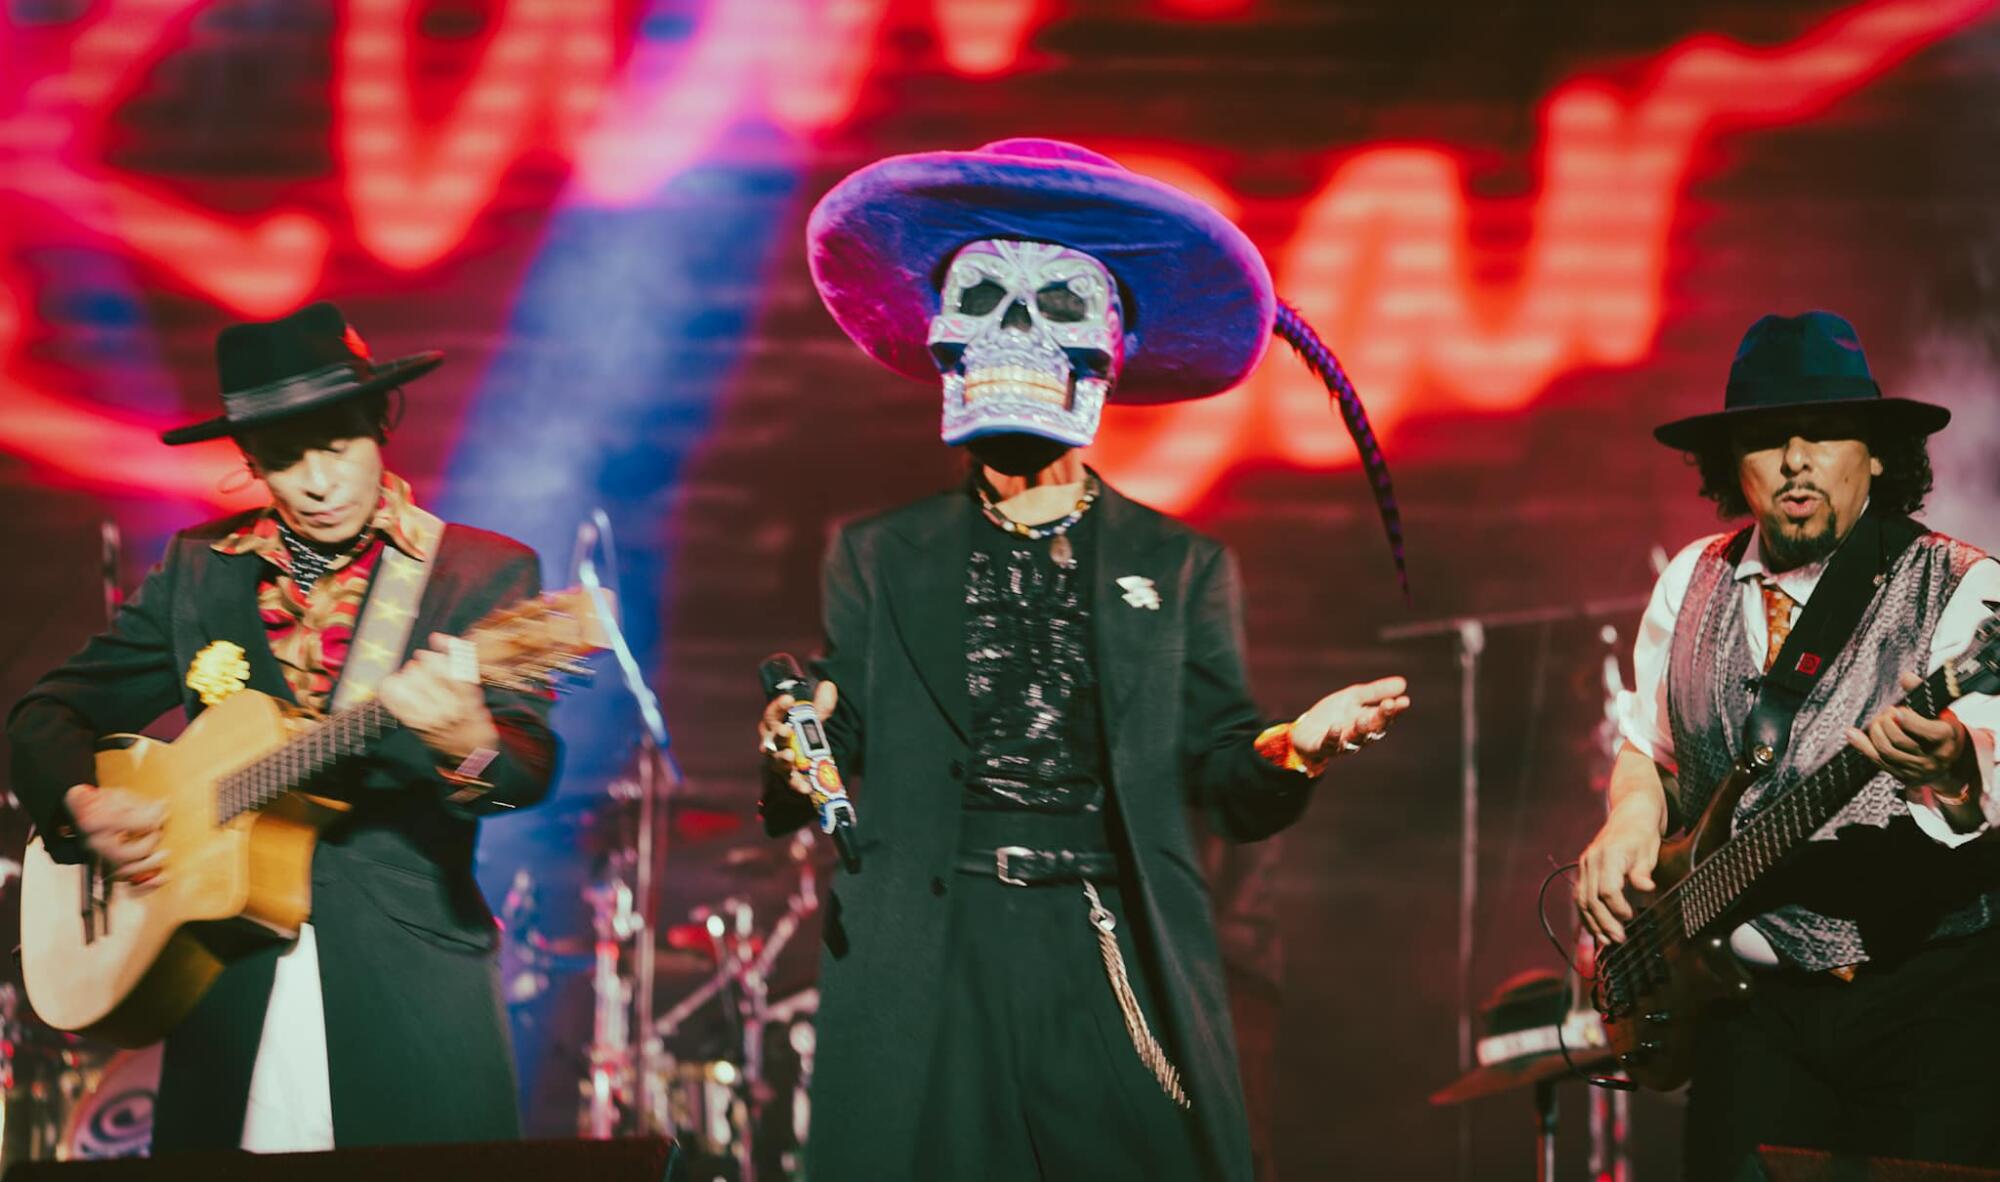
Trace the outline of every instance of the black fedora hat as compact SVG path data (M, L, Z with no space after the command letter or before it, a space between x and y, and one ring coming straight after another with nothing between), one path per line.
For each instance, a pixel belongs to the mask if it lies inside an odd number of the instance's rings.
M1697 450L1719 430L1758 415L1809 408L1828 408L1860 413L1893 429L1927 435L1944 427L1951 417L1947 408L1909 399L1884 397L1870 371L1856 331L1846 319L1827 311L1810 311L1797 316L1765 315L1748 329L1731 364L1723 411L1679 419L1656 428L1653 435L1663 444L1683 450Z
M1595 1011L1579 1003L1562 974L1531 968L1508 979L1479 1006L1473 1070L1429 1097L1433 1105L1455 1104L1523 1086L1562 1078L1606 1064L1611 1057L1604 1025Z
M214 439L318 409L343 400L401 385L433 370L443 359L442 352L428 351L377 366L363 341L332 302L318 302L275 321L234 324L222 330L217 339L217 366L224 412L221 416L163 432L160 439L169 446Z

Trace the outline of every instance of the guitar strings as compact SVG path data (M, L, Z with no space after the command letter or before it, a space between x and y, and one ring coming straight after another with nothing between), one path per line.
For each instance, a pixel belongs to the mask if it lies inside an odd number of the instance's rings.
M1643 964L1644 959L1696 934L1687 930L1684 889L1701 873L1728 875L1741 872L1739 867L1716 868L1716 858L1730 856L1719 853L1704 861L1633 921L1635 927L1647 920L1648 934L1613 945L1607 956L1606 971L1615 972L1635 957ZM1794 824L1805 825L1813 793L1822 786L1820 777L1854 749L1845 747L1827 763L1793 787L1780 793L1766 809L1751 819L1731 841L1746 840L1751 844L1767 839L1772 830ZM1671 902L1679 932L1670 927L1662 932L1658 918ZM1699 931L1728 912L1726 906L1699 926Z

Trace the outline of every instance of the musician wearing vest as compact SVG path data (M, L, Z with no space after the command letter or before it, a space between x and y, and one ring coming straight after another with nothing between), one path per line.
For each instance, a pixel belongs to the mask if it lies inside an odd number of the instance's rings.
M1236 384L1260 358L1277 316L1265 265L1240 230L1203 203L1073 144L1027 139L879 161L846 178L819 203L807 230L814 278L830 313L865 352L944 393L942 440L968 450L964 485L842 527L825 555L820 705L842 771L856 778L860 864L830 886L807 1170L817 1182L1074 1179L1250 1180L1252 1163L1214 921L1187 809L1195 807L1232 841L1264 839L1300 818L1326 761L1380 738L1409 703L1401 677L1345 688L1283 724L1263 718L1245 686L1240 593L1233 557L1217 542L1118 493L1083 463L1106 398L1162 401L1218 394ZM781 834L815 819L779 695L763 715L766 827Z
M511 1058L494 960L496 927L471 873L480 817L537 802L548 791L558 758L543 693L485 690L465 671L460 634L492 609L539 591L536 556L509 538L440 521L413 504L407 484L382 467L391 395L441 362L436 352L380 364L334 306L320 302L274 322L231 325L217 339L224 414L162 435L168 445L231 436L271 496L268 506L183 530L107 630L37 683L9 716L14 791L25 801L55 863L77 863L93 855L132 891L163 889L162 807L123 789L94 787L93 749L100 736L139 731L176 706L191 720L245 688L297 705L309 720L374 695L398 726L311 786L347 808L321 835L310 865L310 917L295 941L269 944L228 966L167 1039L154 1131L154 1151L229 1148L284 1152L366 1144L501 1139L518 1134Z
M2000 601L2000 565L1975 548L1912 522L1932 484L1925 439L1948 422L1946 409L1880 394L1853 327L1836 315L1765 316L1749 329L1731 366L1724 410L1659 427L1658 440L1692 455L1723 517L1750 516L1750 525L1690 544L1671 561L1654 588L1635 647L1635 686L1620 704L1624 743L1611 776L1608 819L1583 854L1575 897L1584 924L1600 941L1598 963L1621 989L1624 952L1660 947L1643 907L1663 881L1662 837L1693 826L1738 765L1766 764L1716 830L1755 837L1726 851L1743 870L1713 922L1750 989L1713 1008L1692 1032L1685 1176L1703 1182L1764 1176L1752 1162L1758 1144L2000 1166L2000 932L2000 860L1986 835L2000 813L1993 782L1996 701L1971 693L1946 710L1918 709L1921 678L1959 654ZM1698 894L1675 902L1691 928L1709 904ZM1798 811L1793 833L1774 824Z

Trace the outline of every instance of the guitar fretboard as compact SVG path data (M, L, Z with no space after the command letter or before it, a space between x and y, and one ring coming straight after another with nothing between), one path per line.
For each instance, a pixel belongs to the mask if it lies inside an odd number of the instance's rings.
M289 791L296 790L343 759L361 753L373 741L400 724L375 698L337 712L305 733L290 740L264 756L217 781L217 824L223 824L243 814L264 808Z

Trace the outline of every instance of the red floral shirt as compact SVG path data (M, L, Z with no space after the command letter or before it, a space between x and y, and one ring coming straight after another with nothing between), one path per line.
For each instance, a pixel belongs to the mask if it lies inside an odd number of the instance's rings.
M340 557L306 594L294 583L291 554L280 535L275 507L269 508L243 527L213 544L213 550L226 554L257 554L269 564L258 585L257 604L268 642L299 704L314 712L323 712L348 656L357 622L386 543L421 561L430 557L417 540L423 536L412 515L416 510L407 482L385 471L379 505L364 532L368 540Z

